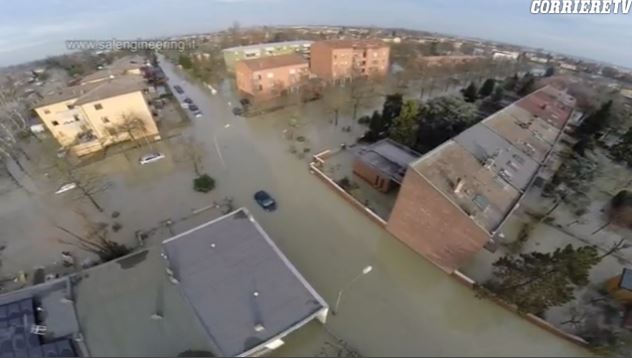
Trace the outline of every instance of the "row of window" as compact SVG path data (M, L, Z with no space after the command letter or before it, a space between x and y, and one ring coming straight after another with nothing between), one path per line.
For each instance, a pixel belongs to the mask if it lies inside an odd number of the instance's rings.
M97 110L102 110L103 108L103 107L100 103L96 103L94 106L94 109ZM67 106L68 110L70 110L74 109L74 105L69 104L65 106ZM49 114L51 113L49 109L45 109L44 112L44 114Z
M75 122L79 122L80 120L80 119L79 115L74 115L74 121L66 121L62 124L69 124ZM104 116L100 118L104 124L110 123L110 121L108 117ZM54 120L55 121L51 121L51 124L54 126L58 126L60 123L58 121Z

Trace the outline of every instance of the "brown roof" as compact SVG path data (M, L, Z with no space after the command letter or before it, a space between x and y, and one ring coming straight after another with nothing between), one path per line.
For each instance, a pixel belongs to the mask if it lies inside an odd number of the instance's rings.
M125 75L109 80L98 82L94 88L82 96L75 102L75 105L79 105L96 101L120 95L143 90L147 87L145 82L142 77L133 75Z
M316 42L322 44L323 44L333 49L358 48L376 48L389 47L383 42L378 40L367 39L363 40L328 40Z
M303 65L307 65L308 63L304 58L297 54L286 54L288 55L268 56L254 59L239 61L253 71L257 71L281 67Z
M74 86L63 88L50 92L43 94L43 98L33 107L36 108L74 99L75 99L85 94L93 89L99 85L99 83L91 83L86 85L78 86Z
M105 79L109 77L114 77L119 74L118 73L108 68L109 69L102 69L85 76L81 79L81 83L88 83L92 81Z
M556 89L551 86L546 86L524 98L517 102L517 105L523 108L538 117L559 128L563 127L571 116L573 108L575 104L575 99L566 93Z

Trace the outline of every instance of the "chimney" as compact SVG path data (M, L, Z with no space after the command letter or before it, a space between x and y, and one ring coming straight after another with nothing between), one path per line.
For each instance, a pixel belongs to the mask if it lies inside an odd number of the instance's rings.
M454 193L456 194L460 194L462 191L463 187L465 183L464 179L458 178L455 185L454 189Z

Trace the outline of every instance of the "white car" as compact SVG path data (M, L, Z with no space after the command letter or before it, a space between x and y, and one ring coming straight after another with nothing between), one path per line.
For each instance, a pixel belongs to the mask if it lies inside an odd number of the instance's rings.
M139 163L142 165L154 162L164 158L165 156L164 154L156 152L157 153L152 153L145 155L140 158Z
M56 194L60 194L73 189L76 188L76 184L75 182L71 182L63 185L54 193Z

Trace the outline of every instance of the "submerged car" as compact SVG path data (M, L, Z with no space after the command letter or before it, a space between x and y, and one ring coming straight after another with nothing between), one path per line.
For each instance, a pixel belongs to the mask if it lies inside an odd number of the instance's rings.
M176 85L173 87L175 91L179 94L183 94L184 92L184 90L178 85Z
M77 187L76 183L73 182L62 185L56 192L55 190L55 194L60 194L73 189Z
M254 196L255 201L265 210L268 211L272 211L276 210L277 206L276 202L266 191L262 190L255 193Z
M183 100L183 101L188 104L192 104L193 102L193 100L191 98L187 97Z
M165 156L164 154L156 152L157 153L152 153L145 155L140 158L139 163L142 165L154 162L164 158Z

